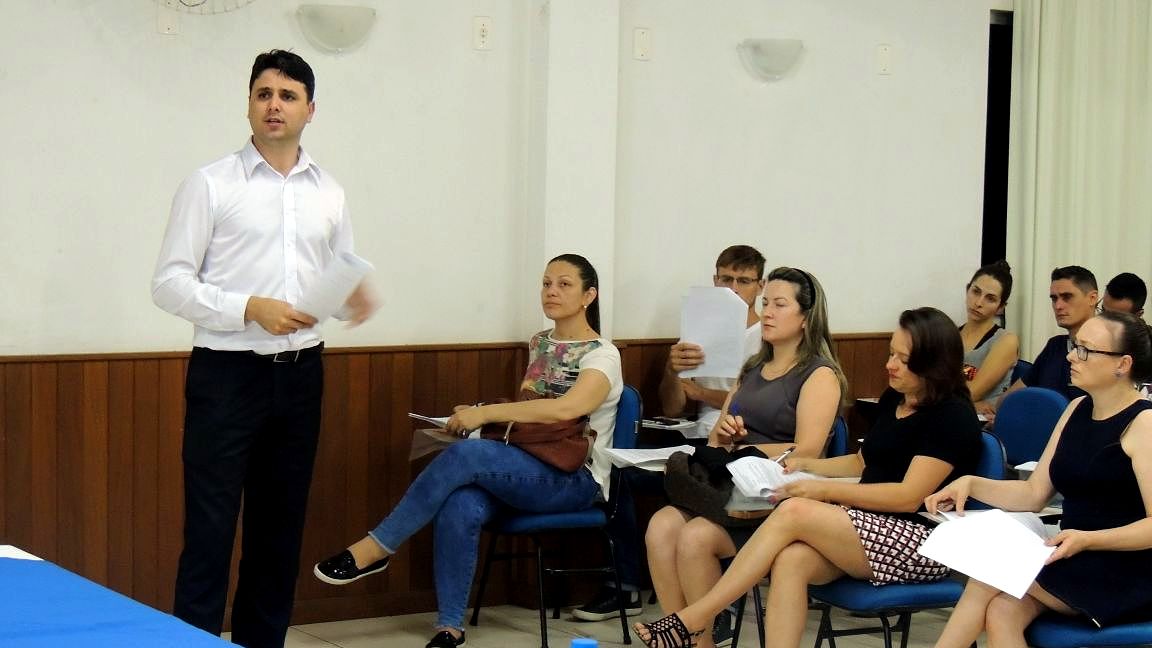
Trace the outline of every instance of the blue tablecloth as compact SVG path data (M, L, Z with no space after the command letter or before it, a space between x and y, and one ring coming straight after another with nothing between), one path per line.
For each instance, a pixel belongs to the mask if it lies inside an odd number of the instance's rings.
M155 647L220 648L233 645L193 627L176 618L135 601L46 561L0 558L0 646L7 648L77 647L98 648Z

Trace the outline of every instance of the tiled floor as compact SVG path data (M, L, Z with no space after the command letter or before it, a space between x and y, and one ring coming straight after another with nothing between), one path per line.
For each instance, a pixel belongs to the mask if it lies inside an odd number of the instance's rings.
M417 614L295 626L290 629L286 648L408 648L422 648L430 637L434 613ZM515 648L540 646L537 611L513 606L498 606L482 612L479 627L467 629L467 646L474 648ZM597 639L602 647L622 647L620 627L617 620L589 623L576 621L563 611L560 620L549 619L549 648L567 648L574 637L591 637ZM947 611L926 611L913 616L909 647L916 648L931 646L947 618ZM836 640L838 648L881 648L883 644L880 634L843 637ZM758 648L755 620L749 611L745 618L740 645L746 648ZM853 618L837 612L833 618L834 628L868 626L869 620ZM813 646L818 613L809 612L808 631L800 646ZM629 625L637 619L648 621L659 617L657 605L647 606L644 614L630 620Z

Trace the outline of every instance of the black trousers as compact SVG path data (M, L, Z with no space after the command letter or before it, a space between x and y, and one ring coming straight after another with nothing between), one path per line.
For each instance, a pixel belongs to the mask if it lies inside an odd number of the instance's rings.
M319 433L323 385L322 344L281 362L248 353L194 348L186 376L186 411L183 450L185 497L184 545L176 581L174 615L214 635L221 632L226 601L231 556L239 511L243 500L243 533L238 583L232 610L232 641L248 648L282 648L292 610L306 508Z

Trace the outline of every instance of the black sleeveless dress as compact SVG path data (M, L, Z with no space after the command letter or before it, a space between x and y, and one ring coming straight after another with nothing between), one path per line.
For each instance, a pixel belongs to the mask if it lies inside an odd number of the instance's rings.
M1066 424L1050 465L1052 485L1065 497L1061 527L1066 529L1095 530L1121 527L1147 516L1131 460L1120 447L1120 436L1140 412L1152 408L1152 403L1140 400L1114 416L1101 421L1092 420L1092 398L1086 397L1077 407ZM1037 582L1041 587L1087 617L1098 626L1141 620L1152 620L1152 550L1134 551L1085 551L1045 566L1038 575Z

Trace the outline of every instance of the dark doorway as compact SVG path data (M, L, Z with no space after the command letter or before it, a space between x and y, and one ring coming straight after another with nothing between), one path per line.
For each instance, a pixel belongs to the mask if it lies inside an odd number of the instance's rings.
M988 68L987 108L981 264L986 264L1006 257L1006 217L1008 190L1009 131L1010 117L1012 42L1012 12L991 11ZM1009 260L1010 264L1015 265L1019 260Z

